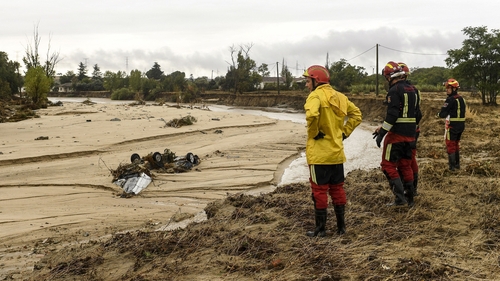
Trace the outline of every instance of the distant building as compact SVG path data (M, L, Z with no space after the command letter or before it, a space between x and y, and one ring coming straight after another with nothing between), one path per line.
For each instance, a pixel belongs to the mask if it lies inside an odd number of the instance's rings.
M258 87L260 89L264 89L265 85L273 85L277 86L278 81L277 83L278 78L276 77L264 77L263 76L262 81ZM299 84L303 83L305 86L305 78L303 77L299 77L297 78L293 78L293 83ZM285 85L286 82L285 77L280 77L279 80L280 86Z
M69 92L74 92L72 83L70 82L66 83L65 83L58 86L58 92L68 93Z

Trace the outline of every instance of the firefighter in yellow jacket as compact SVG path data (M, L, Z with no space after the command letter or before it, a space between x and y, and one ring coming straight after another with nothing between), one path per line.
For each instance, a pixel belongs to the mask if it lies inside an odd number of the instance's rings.
M314 65L307 69L303 75L306 79L306 87L311 91L304 106L306 115L307 129L306 157L310 173L310 181L315 211L315 230L307 232L307 235L313 237L317 236L322 237L326 236L326 229L328 198L328 193L332 200L337 221L337 234L344 234L346 230L344 216L347 199L344 189L344 168L343 164L346 160L344 152L343 142L361 122L362 116L360 109L356 106L343 94L333 89L329 83L330 77L329 72L325 67Z

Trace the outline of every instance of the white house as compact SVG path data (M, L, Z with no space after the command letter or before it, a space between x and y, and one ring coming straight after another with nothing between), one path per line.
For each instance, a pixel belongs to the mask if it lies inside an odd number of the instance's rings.
M68 83L66 83L59 85L58 90L58 92L62 92L66 93L68 92L72 92L74 91L72 85L72 83L70 82Z
M276 77L263 77L261 82L258 87L260 89L264 89L264 86L267 84L272 84L277 85L278 81L277 83L278 78ZM299 77L297 78L293 78L293 83L298 83L296 84L303 83L305 84L305 78L303 77ZM285 85L286 82L285 77L280 77L279 79L280 86L283 85Z

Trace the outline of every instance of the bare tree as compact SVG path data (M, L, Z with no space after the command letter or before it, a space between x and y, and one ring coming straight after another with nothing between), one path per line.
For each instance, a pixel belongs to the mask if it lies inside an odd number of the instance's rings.
M38 24L34 27L33 38L33 42L28 42L28 43L25 49L25 56L23 59L27 69L38 67L42 67L47 77L54 77L55 73L55 68L58 62L59 62L63 59L59 57L59 52L50 52L51 44L51 37L49 34L49 40L48 47L46 55L46 61L42 64L39 53L41 38L38 31Z
M252 43L240 46L238 51L234 46L234 45L229 48L231 57L231 63L227 62L230 66L228 70L228 74L226 75L227 83L232 86L234 90L234 94L241 93L250 89L251 89L253 84L255 84L253 73L257 71L256 62L249 57L249 53L253 45Z

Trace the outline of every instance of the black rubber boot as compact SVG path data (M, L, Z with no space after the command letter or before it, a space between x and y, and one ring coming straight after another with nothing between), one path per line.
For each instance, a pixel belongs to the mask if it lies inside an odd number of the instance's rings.
M346 233L345 220L345 205L335 205L334 208L335 213L337 221L337 234L342 235Z
M326 228L327 214L327 209L315 209L315 221L316 223L315 230L306 232L306 235L310 237L317 237L315 236L321 237L325 237L326 235L326 231L325 226Z
M417 191L418 179L418 173L414 173L413 189L413 195L414 197L418 195Z
M455 153L451 153L453 154L448 154L449 168L450 171L454 171L455 169L456 161L456 157Z
M455 153L455 169L460 169L460 154L458 150Z
M405 182L404 187L405 197L409 207L411 207L410 208L414 206L414 191L413 182Z
M392 186L392 191L395 196L395 201L391 203L387 204L387 206L402 206L407 204L407 202L405 197L403 184L400 178L395 178L397 179L392 179L390 182L391 188Z

